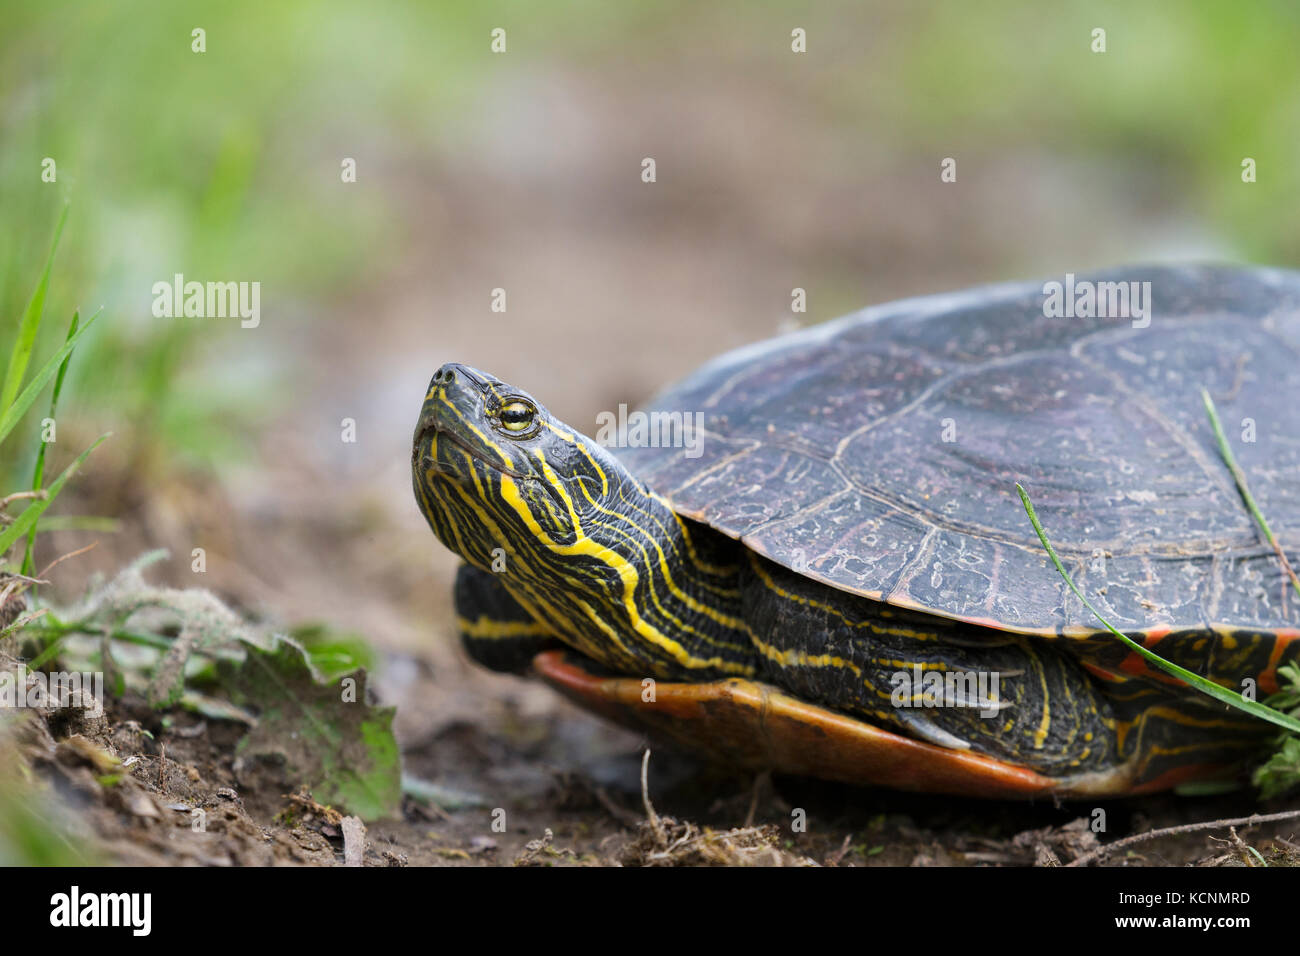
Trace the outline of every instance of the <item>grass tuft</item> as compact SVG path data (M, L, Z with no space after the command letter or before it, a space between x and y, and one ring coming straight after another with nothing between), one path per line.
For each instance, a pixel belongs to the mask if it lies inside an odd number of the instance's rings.
M72 356L70 351L59 366L52 391L48 417L52 421L56 420L58 401ZM47 442L41 440L33 471L32 491L38 491L42 488ZM27 543L22 564L22 574L30 576L34 573L33 548L39 527L34 525L28 534ZM65 341L72 339L79 327L79 312L74 312Z
M18 336L11 351L3 385L0 389L0 409L7 409L13 404L31 356L43 314L45 300L48 289L53 262L66 221L70 207L65 205L57 224L49 253L40 279L29 301L19 324Z

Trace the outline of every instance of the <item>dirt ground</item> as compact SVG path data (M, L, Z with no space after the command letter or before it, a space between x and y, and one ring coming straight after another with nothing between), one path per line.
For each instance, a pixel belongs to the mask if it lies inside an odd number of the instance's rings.
M664 750L653 751L649 776L652 808L648 810L640 787L642 741L600 723L545 692L514 679L465 679L465 701L475 701L471 714L444 707L446 675L426 660L393 658L386 671L403 676L384 692L398 700L405 772L422 780L421 798L406 797L399 818L371 823L357 838L337 810L316 804L272 763L239 761L234 754L243 726L181 712L159 713L134 696L113 700L102 719L31 714L11 740L58 799L41 803L90 861L134 865L588 866L597 865L1050 866L1070 863L1097 849L1091 806L990 803L869 790L803 780L727 773ZM1294 820L1246 828L1182 834L1142 843L1099 863L1116 866L1185 865L1212 866L1293 865L1300 863L1300 824ZM1165 796L1107 802L1105 842L1148 830L1279 809L1254 804L1246 792L1211 799ZM807 821L802 831L791 825L797 813Z

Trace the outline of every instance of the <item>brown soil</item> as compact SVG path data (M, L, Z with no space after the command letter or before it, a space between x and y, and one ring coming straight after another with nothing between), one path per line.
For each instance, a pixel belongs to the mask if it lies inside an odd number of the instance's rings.
M1099 845L1089 826L1095 807L997 804L858 789L803 780L731 775L667 751L655 751L648 776L652 798L649 809L640 790L641 742L582 713L544 692L504 678L501 693L483 697L475 720L441 711L446 696L428 665L395 660L391 670L411 672L405 700L427 702L400 711L406 773L437 784L433 800L406 798L399 819L370 823L359 840L345 841L347 820L295 788L276 765L238 762L233 751L244 727L180 712L160 713L134 697L111 701L103 718L85 719L76 711L28 712L4 741L37 770L32 784L55 795L47 811L91 860L138 865L340 865L350 854L365 865L647 865L1021 866L1065 864ZM1110 865L1253 865L1252 846L1271 865L1300 863L1300 820L1249 828L1182 835L1142 844L1106 862ZM1107 841L1153 828L1267 811L1246 794L1210 799L1167 796L1106 803Z

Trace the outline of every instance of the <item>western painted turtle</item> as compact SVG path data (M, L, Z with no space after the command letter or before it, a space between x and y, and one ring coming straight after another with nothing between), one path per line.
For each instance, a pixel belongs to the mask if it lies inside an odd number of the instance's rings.
M416 500L438 539L465 559L454 588L460 632L470 656L490 668L533 672L594 711L726 761L862 784L991 797L1141 793L1221 773L1249 757L1274 728L1186 688L1108 635L1053 571L1013 488L1023 482L1073 577L1111 622L1163 656L1233 689L1276 690L1278 666L1300 656L1297 603L1274 551L1262 540L1217 450L1199 395L1204 386L1216 400L1254 494L1283 546L1300 565L1300 272L1208 267L1152 267L1047 283L1003 285L882 305L722 356L658 397L623 436L632 447L607 448L554 418L530 394L465 365L445 364L431 379L415 433L412 463Z

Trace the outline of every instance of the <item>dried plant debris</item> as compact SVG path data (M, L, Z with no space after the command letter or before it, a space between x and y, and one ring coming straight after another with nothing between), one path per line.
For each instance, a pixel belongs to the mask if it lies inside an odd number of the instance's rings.
M304 790L296 794L286 795L286 806L275 818L277 823L287 826L301 826L317 830L331 837L339 837L342 832L343 815L335 808L317 803L310 793Z
M656 828L649 820L639 824L636 835L623 849L618 858L621 864L627 866L817 866L816 861L782 848L780 827L771 824L718 831L669 817L660 817Z
M364 865L366 846L366 829L359 817L349 816L342 819L341 824L344 843L344 867L360 867Z
M553 865L558 862L570 862L576 859L576 853L571 849L559 849L553 845L554 835L551 829L546 828L541 838L530 841L526 844L514 861L514 866L544 866Z
M650 752L647 748L643 756L641 779L645 821L638 824L633 839L624 846L617 859L624 866L818 866L817 862L781 847L781 830L776 825L746 826L720 831L658 815L649 796L649 768Z

